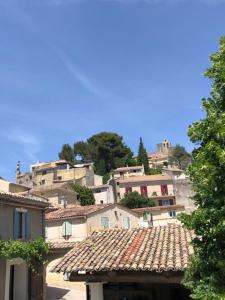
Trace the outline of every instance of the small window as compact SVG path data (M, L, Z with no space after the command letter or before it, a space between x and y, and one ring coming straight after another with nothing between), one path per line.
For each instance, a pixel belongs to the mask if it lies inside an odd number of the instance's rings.
M172 218L176 218L176 211L174 210L172 211L170 211L168 212L170 217Z
M14 209L13 224L13 235L14 239L28 239L29 237L29 225L28 212L20 209Z
M159 206L169 206L170 204L170 200L159 200L161 201L161 205Z
M44 185L45 184L45 180L43 180L45 179L41 180L40 185Z
M71 221L65 220L62 225L62 236L66 238L70 237L72 234L72 223L70 222Z
M109 228L109 218L107 217L101 217L101 226L104 230L105 229Z
M45 169L43 172L42 170L42 175L46 175L47 173L47 171Z
M123 220L123 229L129 229L130 227L130 218L128 217L124 217Z
M62 180L62 176L57 176L57 180Z
M103 204L103 200L100 200L100 203Z

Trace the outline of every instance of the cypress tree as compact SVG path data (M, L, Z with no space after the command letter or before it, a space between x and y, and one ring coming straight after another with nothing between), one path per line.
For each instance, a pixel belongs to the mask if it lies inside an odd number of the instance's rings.
M138 165L142 165L144 166L144 170L146 174L149 174L150 168L149 169L148 155L143 142L142 137L140 137L139 147L138 152L137 161Z

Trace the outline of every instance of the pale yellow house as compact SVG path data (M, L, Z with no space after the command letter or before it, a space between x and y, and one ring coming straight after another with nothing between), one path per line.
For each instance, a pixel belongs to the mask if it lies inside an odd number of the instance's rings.
M166 175L148 175L144 176L139 176L126 178L122 179L118 179L116 183L117 193L117 201L119 202L125 195L127 193L136 191L144 196L154 199L156 206L160 206L171 205L175 204L174 188L173 181L173 177Z
M5 192L0 192L0 238L3 240L19 240L25 243L29 240L33 240L42 237L44 238L44 212L47 206L49 205L47 200L43 198L30 195L23 196L20 194ZM0 300L7 300L11 299L16 300L26 300L30 299L37 300L43 299L44 295L45 275L41 265L39 269L39 272L34 274L23 259L19 257L8 259L0 257Z
M62 243L66 241L70 242L74 242L83 240L94 231L99 231L107 229L118 228L134 228L139 226L139 215L135 212L118 204L104 204L102 205L98 205L82 206L76 205L76 206L53 210L47 213L46 214L46 238L48 242L55 243Z

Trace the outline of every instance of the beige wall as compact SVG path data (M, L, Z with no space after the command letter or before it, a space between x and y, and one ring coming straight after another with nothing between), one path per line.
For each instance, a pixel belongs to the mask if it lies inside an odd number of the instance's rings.
M62 234L62 225L64 220L56 220L46 221L46 240L50 242L58 242L69 241L71 242L80 241L86 238L87 236L87 229L86 222L84 218L72 218L70 219L66 219L69 220L72 224L72 236L68 238L63 237Z
M120 183L119 190L121 200L123 198L125 193L126 193L126 187L132 187L132 191L138 191L136 192L141 193L140 191L140 187L143 186L147 186L147 189L148 197L152 197L152 193L156 192L158 196L161 196L161 185L167 185L168 189L168 195L174 195L174 190L173 183L170 181L162 181L158 182L148 181L144 181L142 182L136 182L124 183Z
M94 231L98 231L103 229L101 226L101 217L108 217L109 221L109 228L123 228L123 219L124 217L128 217L130 218L130 222L131 228L135 228L138 227L139 219L139 217L133 214L128 210L124 209L119 206L113 206L106 209L100 211L102 212L96 212L90 215L89 216L87 220L87 229L89 234Z
M169 212L172 210L166 209L154 211L151 212L153 220L153 226L161 226L166 225L171 223L180 224L182 223L177 219L177 215L180 213L185 211L184 208L177 208L173 210L177 211L176 212L176 218L174 218L170 217ZM140 227L148 227L148 225L147 221L144 221L143 218L142 214L140 214L140 221L139 223Z
M30 238L33 239L42 236L42 211L40 210L29 208L25 208L27 207L19 205L17 206L11 206L3 204L0 204L0 236L3 240L7 240L8 239L13 238L13 214L14 208L22 208L27 209L27 210L29 214L30 234Z
M91 214L87 217L87 221L85 218L72 218L68 219L72 224L72 236L66 239L62 235L62 225L64 220L56 220L46 221L46 240L50 242L58 242L69 241L73 242L76 241L80 241L86 238L91 232L96 231L102 230L101 223L101 217L109 217L109 228L123 228L123 217L130 217L130 222L131 228L139 227L139 217L130 212L128 209L123 209L118 206L114 207L109 207L103 210Z
M62 197L65 197L66 200L68 205L73 205L78 204L77 198L77 194L76 193L72 191L68 191L65 187L65 189L55 189L54 191L54 184L52 190L46 190L46 192L43 188L43 190L35 191L34 189L34 192L38 194L47 198L52 206L59 207L61 207L61 203Z

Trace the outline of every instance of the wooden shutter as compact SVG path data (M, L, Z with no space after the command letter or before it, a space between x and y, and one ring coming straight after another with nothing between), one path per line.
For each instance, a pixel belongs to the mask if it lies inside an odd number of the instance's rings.
M62 228L62 235L63 237L66 236L66 221L63 221Z
M101 217L101 225L104 229L109 228L109 221L108 217Z
M25 238L27 241L30 237L30 216L29 212L25 212L27 213L24 213L25 217Z
M72 234L72 225L70 221L65 221L66 225L66 236L71 236Z
M123 228L125 229L129 229L130 227L130 218L128 217L124 217L123 220Z
M175 204L174 203L173 199L171 199L169 200L170 204L171 205Z
M162 200L159 200L159 206L162 206Z
M18 210L17 212L16 208L14 208L13 215L13 237L14 239L18 239L19 235L19 219Z

